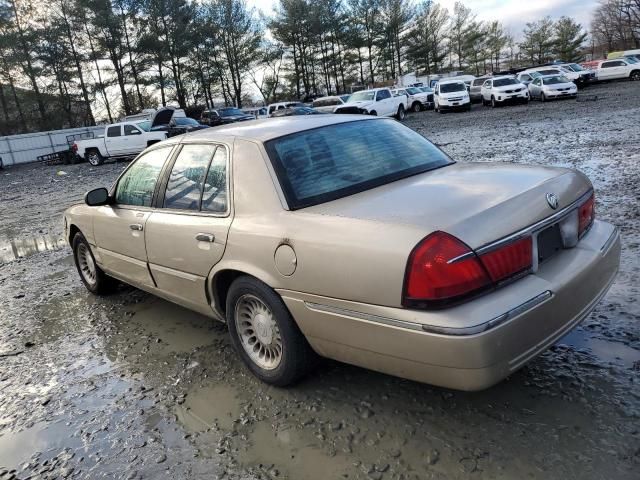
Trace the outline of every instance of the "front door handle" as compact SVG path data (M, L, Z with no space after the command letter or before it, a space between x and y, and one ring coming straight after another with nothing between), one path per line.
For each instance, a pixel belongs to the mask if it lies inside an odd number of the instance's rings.
M215 239L215 235L214 234L206 233L198 233L195 238L199 241L210 242L208 243L213 243Z
M131 224L130 227L131 230L138 231L142 231L143 229L143 225L141 224Z

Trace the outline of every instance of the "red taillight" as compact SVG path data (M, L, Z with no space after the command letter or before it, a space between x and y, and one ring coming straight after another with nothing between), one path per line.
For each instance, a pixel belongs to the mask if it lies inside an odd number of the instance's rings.
M497 249L479 256L482 262L493 282L498 282L530 268L532 264L532 239L530 236L510 243Z
M530 269L532 265L532 237L523 238L512 242L479 256L469 247L454 236L438 230L424 239L413 250L408 261L404 290L403 305L410 307L432 307L445 306L484 290L494 287L497 283Z
M73 143L71 147L71 149L73 152L77 152L78 150L78 145L75 143Z
M593 221L595 217L595 197L593 193L583 204L578 207L578 236L581 237L585 231L589 228Z
M444 232L438 231L431 234L421 241L413 250L408 261L403 302L407 307L416 303L431 302L443 302L464 296L484 288L491 286L491 281L474 252L465 244L456 238ZM452 262L456 257L461 259Z

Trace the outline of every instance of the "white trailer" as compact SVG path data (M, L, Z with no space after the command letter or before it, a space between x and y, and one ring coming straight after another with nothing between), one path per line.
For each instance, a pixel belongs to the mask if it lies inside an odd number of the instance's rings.
M105 126L97 126L93 127L85 127L51 131L24 134L0 137L0 157L4 166L8 166L33 162L37 162L37 157L43 155L52 154L70 148L67 140L67 136L80 134L97 135L103 132Z

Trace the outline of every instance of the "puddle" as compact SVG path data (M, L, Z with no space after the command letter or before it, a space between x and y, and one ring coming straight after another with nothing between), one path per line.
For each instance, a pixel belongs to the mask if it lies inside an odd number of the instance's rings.
M42 236L21 239L13 238L0 237L0 263L7 263L17 259L27 257L40 252L58 250L67 246L65 239L58 236L46 235Z
M300 432L290 428L276 430L270 425L266 423L258 423L249 437L253 448L240 454L240 462L249 465L272 465L281 472L285 473L287 478L299 480L321 480L342 478L353 469L352 461L339 454L331 456L323 451L321 447L322 442L318 439L307 441Z
M10 469L18 469L19 466L30 459L37 452L43 453L49 451L57 453L62 447L75 449L81 447L82 443L80 439L76 437L71 437L69 429L61 422L46 424L45 422L35 423L32 427L16 433L6 433L0 436L0 466Z
M213 329L213 320L172 303L163 300L156 297L150 297L148 300L136 305L130 309L136 313L129 321L143 328L145 334L155 338L159 338L162 342L159 348L164 348L177 353L181 352L188 353L199 347L210 345L215 333Z
M589 350L593 355L606 362L620 364L626 367L632 367L636 362L640 362L640 351L618 342L613 342L601 339L588 337L583 330L576 329L568 334L556 343L572 346L576 348L585 349Z
M188 430L194 432L200 432L212 427L217 424L221 428L228 430L232 429L234 421L239 417L241 410L241 405L234 389L225 385L217 385L209 387L204 387L192 392L189 392L183 405L178 405L175 411L178 421Z

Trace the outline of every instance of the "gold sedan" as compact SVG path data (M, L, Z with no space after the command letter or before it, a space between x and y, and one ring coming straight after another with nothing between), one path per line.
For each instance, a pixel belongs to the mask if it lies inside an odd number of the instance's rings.
M236 350L249 369L263 381L282 387L308 374L318 355L411 379L461 390L481 390L501 380L558 340L589 314L610 287L619 266L620 240L616 227L595 219L593 186L585 176L575 170L507 164L456 164L425 138L394 120L359 116L316 115L262 120L204 130L153 145L132 162L111 188L88 191L84 203L65 211L65 228L82 281L91 292L102 294L111 291L117 279L226 323Z

